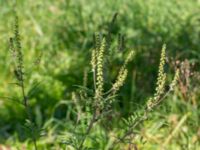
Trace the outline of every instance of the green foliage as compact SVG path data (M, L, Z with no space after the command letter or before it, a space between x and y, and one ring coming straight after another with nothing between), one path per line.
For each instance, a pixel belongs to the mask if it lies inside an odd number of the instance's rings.
M28 149L33 149L33 144L31 136L39 138L37 144L39 149L71 149L84 140L83 145L86 149L92 148L109 149L117 138L116 149L161 149L164 143L168 143L166 149L199 149L199 100L200 96L199 89L199 71L200 47L199 43L200 23L200 6L198 0L171 0L167 1L157 0L119 0L115 1L79 0L72 1L68 0L46 1L32 0L5 1L1 0L0 5L0 50L0 130L0 143L20 149L24 147ZM33 129L35 134L23 137L25 130L21 127L28 115L24 111L24 104L27 97L30 111L33 119L27 126ZM101 114L98 122L94 119L94 126L86 138L85 134L95 111L96 106L100 107L96 114ZM125 140L119 140L140 118L144 118L145 122L139 123ZM15 27L14 35L12 35L14 8L19 16L19 21ZM165 42L167 47L167 54L163 46L158 76L157 75L157 68L159 61L160 49ZM161 106L157 107L164 95L169 92L168 96ZM39 132L41 128L45 128L45 136L41 137ZM185 119L180 128L174 133L174 129ZM64 135L65 143L61 143L60 135ZM25 96L19 91L25 86ZM134 61L129 61L129 56L134 55ZM105 42L104 49L101 48L103 38ZM100 98L97 106L95 95ZM130 48L134 50L134 54L126 50ZM14 59L10 59L9 48ZM147 110L152 112L147 115L144 115ZM92 50L92 60L89 58ZM90 69L89 63L91 63L93 69ZM101 34L94 34L98 30ZM65 147L70 143L74 145ZM13 72L16 78L13 79ZM176 91L172 95L171 91ZM99 53L101 49L103 53Z

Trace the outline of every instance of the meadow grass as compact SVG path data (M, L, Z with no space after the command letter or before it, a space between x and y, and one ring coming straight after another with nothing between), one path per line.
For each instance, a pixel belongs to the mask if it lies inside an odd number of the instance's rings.
M199 88L199 73L200 47L199 43L200 23L200 4L198 0L171 0L167 1L157 0L121 0L113 1L81 0L69 1L71 0L44 1L18 0L16 6L14 1L6 1L0 0L0 72L0 143L15 149L23 147L33 150L33 143L30 136L25 135L21 126L26 118L23 107L6 98L15 96L19 99L20 95L18 89L14 84L12 62L9 49L9 40L13 32L15 9L19 17L19 25L24 58L24 66L26 70L26 89L30 90L37 81L41 83L30 97L30 107L36 126L44 129L44 136L38 138L38 149L73 149L68 144L69 137L74 136L73 130L76 125L78 133L85 133L87 126L85 125L91 117L90 97L95 97L93 91L94 83L90 65L91 52L94 48L93 34L100 32L100 38L105 37L109 39L109 50L106 50L103 58L106 65L103 69L103 76L97 79L99 92L102 96L102 78L104 82L104 90L115 89L117 94L117 101L112 105L113 113L98 123L83 142L85 146L100 149L109 149L116 136L121 136L125 131L123 119L127 120L135 112L140 112L146 104L151 108L152 102L147 103L151 94L155 98L154 91L156 83L161 45L166 42L167 49L166 54L167 62L163 69L167 73L166 82L172 81L174 76L174 70L180 68L180 78L173 94L171 92L161 106L154 109L146 120L133 129L135 135L133 143L121 142L116 149L156 149L185 149L198 150L200 146L200 124L199 101L200 97ZM133 61L129 62L126 68L128 72L122 68L121 75L119 70L123 64L129 48L135 50L135 55ZM79 144L82 134L72 141ZM83 110L84 99L89 102ZM163 89L170 89L166 85ZM114 15L116 20L112 23ZM96 97L100 96L96 92Z

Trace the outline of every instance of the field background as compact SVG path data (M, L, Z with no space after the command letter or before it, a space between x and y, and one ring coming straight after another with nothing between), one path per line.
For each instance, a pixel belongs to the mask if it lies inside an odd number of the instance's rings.
M64 134L68 134L68 130L73 127L73 107L70 105L72 92L77 90L77 85L84 85L84 76L87 75L88 79L87 86L91 87L92 83L90 65L91 50L93 46L93 33L99 33L106 34L109 29L110 23L114 14L118 12L117 19L110 29L112 38L109 55L107 59L106 81L106 86L109 86L114 79L124 59L124 54L130 49L134 49L136 53L134 60L128 65L129 73L125 84L119 94L119 102L114 109L117 115L126 117L133 112L137 111L154 92L161 48L164 43L167 47L167 58L168 62L166 66L169 81L172 79L176 65L181 66L182 72L180 80L176 89L152 115L147 121L136 129L140 136L136 141L138 148L148 150L160 149L164 144L168 150L196 150L200 149L200 51L200 0L104 0L100 1L96 0L18 0L16 5L15 1L0 0L0 144L5 146L12 147L13 149L28 145L27 149L31 149L32 145L29 139L24 136L20 124L24 122L25 114L22 107L4 98L8 96L20 96L18 89L13 84L13 69L11 63L11 57L9 49L9 39L12 35L15 15L14 7L18 13L22 45L25 59L25 68L27 68L27 84L29 89L36 81L42 81L36 92L30 100L31 108L34 113L34 117L38 126L46 129L46 137L41 137L38 142L41 149L58 149L65 146L60 143L60 135ZM103 125L98 127L94 134L101 136L107 132L114 134L117 130L111 131L107 129ZM125 39L125 47L119 50L117 44L119 34L124 35ZM97 139L99 149L106 149L107 139ZM118 127L117 122L118 118L113 118L110 126ZM37 65L34 63L41 55L41 62Z

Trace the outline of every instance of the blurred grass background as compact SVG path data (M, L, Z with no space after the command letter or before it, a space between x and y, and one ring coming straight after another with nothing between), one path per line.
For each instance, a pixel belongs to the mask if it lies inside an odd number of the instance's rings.
M110 80L113 81L119 67L123 60L123 56L127 49L133 48L136 52L136 56L133 61L129 66L129 73L127 81L121 91L119 96L120 100L115 110L123 116L126 116L136 110L138 106L144 104L146 99L154 92L155 83L161 47L165 42L167 47L168 64L165 69L169 74L169 79L171 79L174 71L176 60L188 62L190 67L183 67L185 71L189 70L192 76L188 77L183 74L180 82L180 86L176 90L152 116L138 132L145 138L143 144L139 143L140 147L146 149L158 149L178 124L182 117L186 115L186 119L173 139L167 142L168 149L200 149L200 114L199 110L200 106L200 85L199 81L200 61L200 0L170 0L166 1L160 0L104 0L100 1L96 0L18 0L16 7L14 1L0 0L0 73L0 95L3 96L19 95L16 87L12 85L13 78L9 48L9 38L12 34L13 28L14 13L13 9L15 6L19 17L20 30L22 37L22 45L25 57L27 72L28 84L29 88L34 84L35 80L42 81L31 101L31 105L32 109L35 114L36 121L39 126L44 126L50 119L59 119L63 124L67 121L65 129L70 128L70 117L65 114L70 114L71 106L59 104L63 101L69 102L72 91L76 89L75 85L83 85L84 71L91 77L89 65L90 61L90 51L93 45L93 34L97 32L104 34L108 31L110 22L114 14L118 13L117 19L111 30L112 43L111 50L113 62L108 61L108 65L110 69L106 71L106 77L107 85L111 85ZM7 100L0 98L0 141L2 144L19 143L26 140L21 136L17 134L21 129L19 124L24 120L23 108ZM120 51L116 48L116 43L118 34L125 35L125 49ZM56 133L58 128L54 123L50 129L47 143L52 143L56 137ZM38 66L34 65L34 61L42 54L41 61ZM88 86L92 85L91 79L88 79ZM190 84L185 84L188 79ZM50 133L55 131L55 135ZM181 66L187 66L186 63ZM54 145L59 144L55 142Z

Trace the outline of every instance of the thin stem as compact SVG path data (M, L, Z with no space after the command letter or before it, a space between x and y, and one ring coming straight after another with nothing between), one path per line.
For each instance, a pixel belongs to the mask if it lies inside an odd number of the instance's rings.
M142 117L130 127L129 128L127 132L125 132L125 133L122 137L118 138L114 141L112 145L113 145L111 149L117 144L121 141L124 141L126 137L132 134L133 132L132 130L136 127L141 123L147 119L148 115L149 112L158 105L170 94L171 90L169 90L162 96L164 97L162 97L153 105L151 109L149 109L145 108L145 111Z
M23 79L22 79L21 83L21 87L23 99L24 105L26 107L28 107L27 100L28 100L26 94L25 93L25 89Z
M37 145L37 140L35 138L33 139L34 145L35 150L38 150Z
M79 147L78 146L78 150L81 150L86 139L92 128L94 124L97 120L96 119L96 110L93 114L92 118L89 125L83 138Z
M28 116L28 118L32 123L32 119L31 114L29 108L28 102L28 98L25 92L25 89L23 77L21 77L21 89L23 98L23 102L26 112ZM37 141L35 137L34 138L34 133L33 132L35 131L31 130L31 134L34 145L34 149L37 150L38 150L37 145Z

